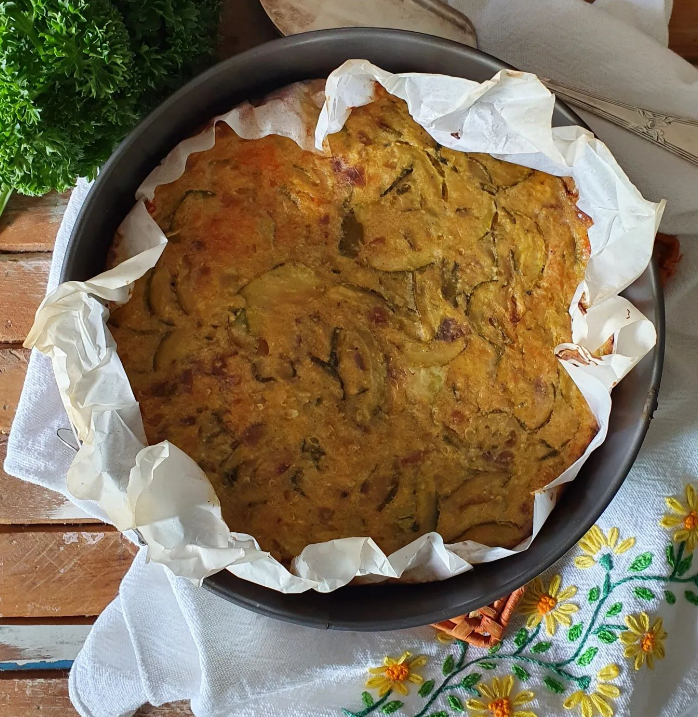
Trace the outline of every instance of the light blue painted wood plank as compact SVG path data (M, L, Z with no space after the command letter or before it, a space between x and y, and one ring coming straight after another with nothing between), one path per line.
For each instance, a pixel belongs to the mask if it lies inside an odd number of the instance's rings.
M30 661L8 662L0 662L0 671L16 671L39 670L66 670L72 668L73 660L58 660L56 661L42 661L34 662Z
M50 624L43 623L34 625L0 625L0 670L68 669L82 647L92 625L58 624Z

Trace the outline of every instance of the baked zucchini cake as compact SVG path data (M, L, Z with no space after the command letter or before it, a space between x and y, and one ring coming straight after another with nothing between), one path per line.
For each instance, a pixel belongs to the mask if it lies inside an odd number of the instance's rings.
M351 536L371 536L387 555L427 532L438 531L447 543L470 540L493 546L513 547L532 532L533 492L546 485L580 457L598 429L588 405L553 353L556 345L571 340L569 306L589 259L588 218L578 210L573 182L480 155L451 151L437 144L408 114L405 103L377 87L375 102L353 110L343 129L329 137L329 154L314 154L279 136L243 141L224 123L217 124L215 147L189 156L183 176L158 188L148 210L170 240L156 267L136 283L131 299L113 312L109 324L140 407L150 443L167 439L194 458L212 482L231 530L252 534L264 548L286 564L309 544Z

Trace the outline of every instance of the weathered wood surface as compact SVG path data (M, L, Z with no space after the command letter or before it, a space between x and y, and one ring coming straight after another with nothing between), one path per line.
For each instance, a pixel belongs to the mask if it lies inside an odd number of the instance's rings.
M7 447L8 436L0 434L0 525L24 525L57 523L58 524L87 523L97 524L101 522L91 518L85 514L72 503L56 492L20 480L4 472L3 468Z
M4 528L0 527L0 618L28 617L32 618L98 615L115 596L121 580L131 563L136 549L127 538L109 526L22 527Z
M18 346L0 349L0 524L21 524L70 523L79 522L100 523L88 516L58 493L22 481L5 473L2 467L6 456L8 435L20 396L30 352Z
M669 25L669 47L690 62L698 65L698 0L674 0L672 14Z
M44 297L51 259L50 254L29 252L17 254L0 254L0 344L22 344L33 322L36 310Z
M77 715L68 698L67 678L47 679L21 678L0 679L0 717L28 717L32 715L40 715L44 717L72 717Z
M9 432L19 399L27 368L29 357L29 350L17 348L0 349L0 434Z
M70 196L70 192L60 194L52 192L42 197L31 197L15 194L0 218L0 251L9 252L47 252L52 250L57 232Z
M33 669L64 669L69 668L82 646L91 628L91 623L76 624L71 622L55 624L44 622L36 624L4 624L0 621L0 670L7 670L17 671Z
M221 59L226 58L279 37L279 33L265 12L258 0L224 0L221 22L218 49L218 55Z
M11 676L0 680L0 717L30 717L35 714L44 717L78 717L69 700L67 677L44 678ZM147 706L137 711L135 717L192 717L192 713L187 703L180 702L158 707Z

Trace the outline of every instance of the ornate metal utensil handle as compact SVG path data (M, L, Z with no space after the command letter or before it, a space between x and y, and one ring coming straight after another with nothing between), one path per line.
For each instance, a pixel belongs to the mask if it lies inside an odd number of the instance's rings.
M698 120L650 110L591 94L548 79L541 78L545 85L561 99L570 104L577 106L618 125L654 143L692 163L698 165Z

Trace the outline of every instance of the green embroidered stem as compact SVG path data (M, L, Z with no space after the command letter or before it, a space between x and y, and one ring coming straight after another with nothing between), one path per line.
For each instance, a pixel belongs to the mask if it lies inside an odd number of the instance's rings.
M557 675L575 683L580 687L587 685L585 676L578 677L560 667L560 663L548 662L515 653L503 654L499 653L494 655L484 655L464 664L458 669L449 674L439 687L432 693L422 709L413 717L424 717L428 714L428 710L444 691L461 689L460 684L450 685L453 679L466 670L483 662L512 659L539 666L549 670Z
M467 653L468 648L468 644L463 641L457 640L459 646L460 652L458 659L456 663L456 670L461 669Z
M342 708L342 711L345 717L365 717L378 709L388 700L392 693L391 689L381 698L368 707L358 712L352 712L346 708Z
M541 627L541 623L539 623L535 630L531 634L526 640L513 654L515 656L521 654L524 649L528 647L538 636L540 632Z
M567 671L560 668L558 663L544 661L522 655L512 654L506 655L501 655L502 659L510 658L530 664L534 664L549 670L563 678L574 682L581 686L585 683L587 678L584 676L578 677ZM500 656L493 657L489 656L486 658L481 658L466 665L464 669L481 661L488 661L496 659ZM460 685L454 685L446 689L461 689Z
M548 662L527 656L523 655L516 655L515 653L511 655L502 655L502 657L514 657L518 660L543 667L568 680L573 681L581 685L584 681L584 677L578 677L565 670L561 669L562 663L558 663Z
M688 577L682 577L654 575L645 575L629 576L618 581L612 585L612 589L626 582L642 580L646 580L669 583L695 583L698 579L698 573L696 573Z
M685 541L682 541L679 545L677 554L676 558L670 578L675 577L681 563L683 557L685 545Z
M429 698L420 712L415 715L415 717L425 717L427 710L448 686L451 680L473 664L479 661L486 660L486 656L482 657L477 659L463 665L449 674L441 684L429 697Z
M570 664L576 660L585 648L587 640L594 629L595 624L603 606L610 596L615 586L612 585L606 594L601 598L597 604L587 628L581 639L578 647L571 657L559 663L560 666ZM610 575L607 571L606 576Z
M623 578L613 583L609 583L606 594L601 597L597 604L587 629L583 635L579 645L574 654L568 659L557 663L561 666L569 664L575 661L584 649L587 641L590 635L595 628L595 625L602 608L615 589L621 585L628 582L649 581L668 583L695 583L698 578L698 573L686 578L675 577L673 572L671 576L651 575L634 575ZM679 555L682 555L684 542L679 547ZM627 630L626 626L622 626L616 629ZM611 574L607 572L607 576Z

